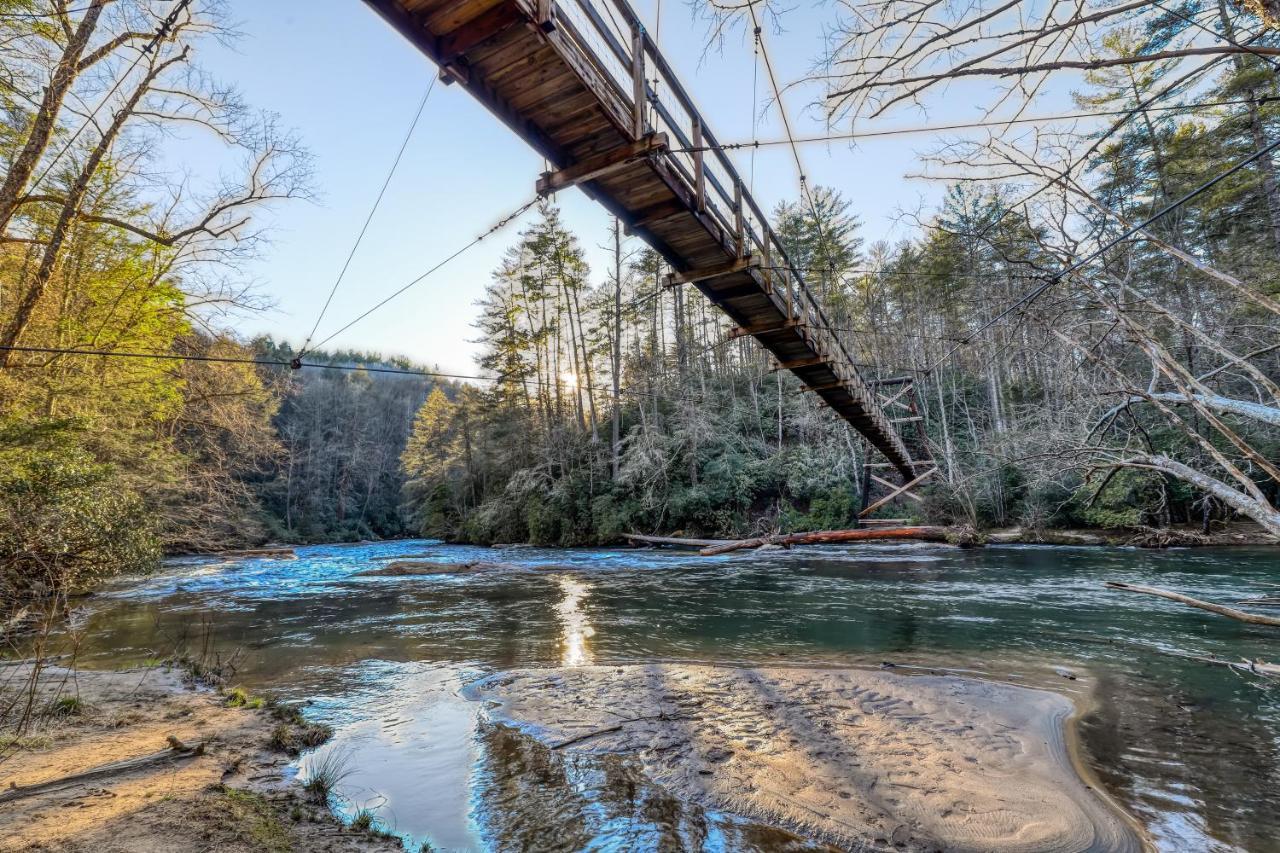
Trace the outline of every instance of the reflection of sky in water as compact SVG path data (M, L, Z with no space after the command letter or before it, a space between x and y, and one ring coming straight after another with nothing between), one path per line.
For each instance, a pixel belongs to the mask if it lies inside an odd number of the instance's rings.
M310 765L335 759L343 768L333 805L348 818L367 808L383 826L407 839L407 849L416 850L427 840L438 850L479 850L484 848L469 817L472 769L478 757L474 736L480 706L457 695L462 684L477 675L462 668L373 661L338 670L312 672L313 683L298 685L289 692L303 694L311 690L326 690L312 697L307 716L324 720L335 727L335 738L298 762L304 779Z
M86 631L79 659L93 665L135 663L185 647L199 650L205 623L211 625L211 644L226 655L236 651L244 685L317 702L308 712L337 724L339 742L355 747L361 770L351 783L416 836L465 838L476 830L451 788L437 811L420 802L425 781L440 777L464 792L477 757L470 706L452 704L460 680L509 666L671 659L764 663L817 662L942 666L1096 695L1100 707L1083 720L1082 737L1092 763L1112 793L1143 817L1166 849L1242 848L1266 849L1265 840L1280 837L1280 697L1223 668L1208 667L1175 654L1277 660L1274 633L1145 597L1104 589L1107 579L1159 586L1226 603L1245 598L1280 580L1280 563L1273 549L1150 551L1124 549L995 547L965 551L932 545L847 546L703 558L681 551L459 547L424 541L298 548L298 560L176 560L148 579L122 579L79 604ZM512 564L512 571L423 577L357 576L396 558ZM1079 682L1055 676L1056 666L1081 674Z

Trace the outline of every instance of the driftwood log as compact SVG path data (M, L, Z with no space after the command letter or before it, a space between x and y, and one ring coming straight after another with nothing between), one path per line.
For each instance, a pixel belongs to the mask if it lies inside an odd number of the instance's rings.
M216 556L227 558L269 558L292 559L296 558L296 553L293 547L266 547L262 548L237 549L218 552Z
M946 527L924 526L866 529L856 529L772 535L723 543L704 548L699 552L703 556L714 556L740 550L770 545L823 544L864 541L893 540L910 540L940 542L949 542L949 535L955 532Z
M1108 588L1151 595L1170 600L1250 624L1280 627L1280 618L1272 617L1250 613L1230 607L1200 600L1174 592L1154 587L1117 582L1106 582Z
M705 548L725 544L731 540L702 539L645 535L635 534L625 534L624 538L630 541L651 545L674 546L692 548Z
M9 788L0 793L0 804L80 785L85 783L173 764L174 762L198 757L204 754L204 744L189 748L170 735L169 741L172 748L146 755L100 765L82 772L36 784L21 787L11 784Z

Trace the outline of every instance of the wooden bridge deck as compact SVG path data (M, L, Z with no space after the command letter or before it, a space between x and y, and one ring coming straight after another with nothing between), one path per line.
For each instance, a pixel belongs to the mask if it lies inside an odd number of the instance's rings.
M869 440L908 481L917 475L910 451L857 369L758 208L681 85L625 0L364 0L440 67L443 79L465 88L560 171L545 174L537 185L544 194L578 185L660 253L675 271L668 284L695 287L739 325L739 333L752 335L824 402Z

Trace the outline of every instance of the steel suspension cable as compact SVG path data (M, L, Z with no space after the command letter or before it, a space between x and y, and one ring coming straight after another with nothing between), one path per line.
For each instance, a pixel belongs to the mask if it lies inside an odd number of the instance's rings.
M756 154L759 147L758 138L759 110L758 87L759 53L761 33L758 26L754 31L752 94L751 108L752 118L752 146L750 164L750 173L748 191L754 194L754 181L756 161Z
M1028 124L1127 115L1135 111L1131 109L1071 113L999 120L990 120L942 125L926 125L902 128L893 128L787 139L757 140L708 145L671 148L671 153L687 153L751 149L787 145L804 145L904 135L935 133L992 127L1001 127L1016 124ZM1236 99L1147 107L1147 111L1189 111L1218 107L1280 102L1280 96L1263 96L1255 99Z
M494 225L451 254L368 309L315 345L314 349L319 349L335 337L341 334L433 274L470 249L515 220L541 200L539 196L535 197L521 205Z
M439 77L434 75L418 106L415 114L381 187L355 240L317 318L298 353L299 359L307 352L308 347L333 300L337 290L344 278L356 253L360 246L392 180L421 117L425 107Z
M787 137L799 175L799 180L802 193L808 202L811 214L820 239L830 252L831 243L817 210L816 204L808 186L799 152L781 96L781 91L763 37L759 21L756 13L754 0L750 0L747 4L753 26L758 35L760 51ZM832 325L823 308L810 294L808 299L814 306L823 326L830 330ZM854 361L836 332L831 330L830 334L836 345L849 363L854 365ZM828 260L828 277L834 277L834 265Z
M352 372L362 372L466 381L501 382L507 381L554 387L565 384L531 378L502 375L496 377L388 367L378 365L338 364L315 362L302 362L296 357L292 360L260 358L239 358L227 356L206 356L190 354L112 350L0 345L0 350L22 353L136 359L146 359L185 362L218 363L281 367L287 367L295 371L306 368ZM619 393L662 399L678 399L702 403L701 397L667 397L663 395L622 388ZM578 389L603 395L612 393L612 389L603 389L589 385L576 385ZM29 368L36 365L20 365L19 368Z

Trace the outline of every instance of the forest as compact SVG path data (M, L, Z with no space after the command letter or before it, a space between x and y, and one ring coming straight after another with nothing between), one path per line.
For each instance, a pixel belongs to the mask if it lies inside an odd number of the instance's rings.
M325 351L236 335L236 318L263 308L263 298L238 275L244 260L269 250L261 212L313 196L314 172L303 141L202 72L192 58L201 43L228 35L216 13L157 15L151 5L90 2L81 18L1 15L5 85L0 88L0 305L0 565L8 589L84 587L116 572L153 565L162 554L219 550L271 542L314 542L419 535L482 543L601 544L634 530L720 536L850 526L857 511L864 442L689 287L664 287L665 262L615 220L602 234L571 234L551 199L527 215L489 282L476 282L482 381L453 381L424 366L372 353ZM941 142L925 154L922 169L948 186L942 206L905 217L915 235L894 244L865 241L846 190L814 186L772 210L773 225L868 380L912 375L938 474L915 502L885 510L932 523L974 526L1157 528L1247 520L1280 537L1280 283L1280 182L1270 148L1280 100L1268 52L1230 50L1193 69L1163 47L1208 22L1234 34L1252 14L1222 2L1116 19L1074 98L1078 109L1119 118L1099 129L1046 124L1017 135ZM177 123L206 128L237 167L210 185L157 185L158 141ZM831 108L834 119L946 81L944 72L908 84L856 62ZM116 107L87 133L73 102L115 97ZM1071 261L1127 229L1141 238L1116 241L1085 270ZM581 241L608 242L608 268L589 269ZM828 59L856 54L864 37L849 31ZM719 10L717 27L740 26L742 11ZM20 13L32 4L5 0L0 9ZM142 23L167 21L158 36Z
M1274 850L1280 834L1280 666L1275 661L1280 568L1280 0L839 0L452 0L0 0L0 850L400 851L791 850Z

